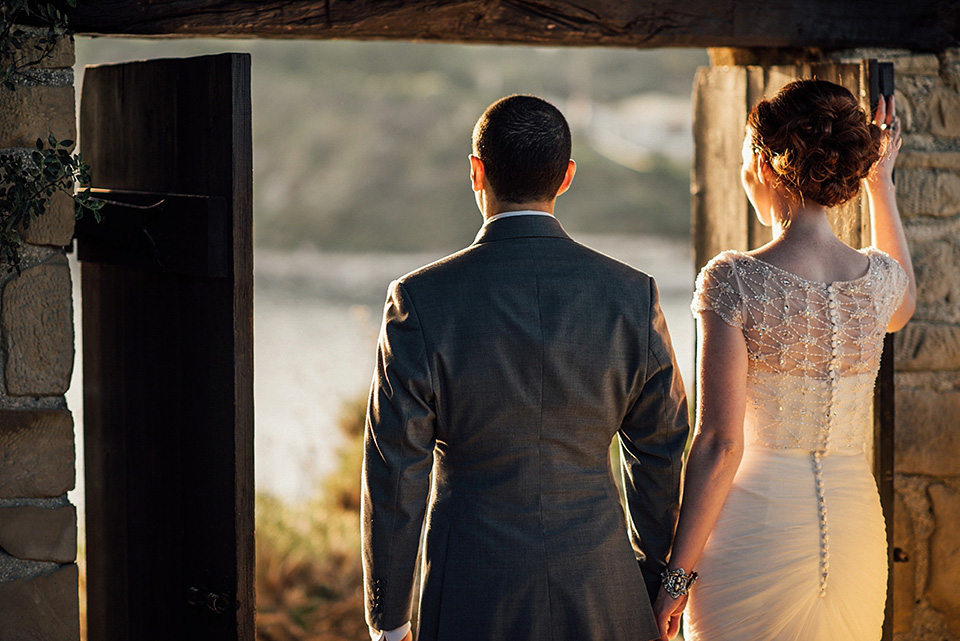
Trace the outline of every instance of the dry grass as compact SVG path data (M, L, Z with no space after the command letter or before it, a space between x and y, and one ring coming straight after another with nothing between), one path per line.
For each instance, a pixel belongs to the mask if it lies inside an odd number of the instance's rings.
M360 401L346 406L340 424L348 439L340 452L338 470L324 481L314 499L302 505L290 506L269 495L258 495L256 509L257 543L256 591L257 597L257 640L262 641L357 641L368 637L363 615L363 599L359 533L359 485L362 448L363 406Z

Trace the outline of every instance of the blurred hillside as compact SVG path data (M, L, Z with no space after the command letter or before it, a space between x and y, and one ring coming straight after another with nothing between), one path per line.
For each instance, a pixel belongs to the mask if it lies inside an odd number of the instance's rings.
M689 173L691 149L690 94L695 67L707 63L704 50L543 49L522 47L329 41L132 40L77 38L78 75L84 65L145 58L197 55L242 50L252 53L254 149L255 238L258 245L284 249L306 245L337 250L411 250L456 248L470 242L481 222L467 179L471 128L487 104L509 93L534 93L554 102L570 119L574 137L574 156L579 166L574 187L559 201L557 215L571 232L682 235L689 233L690 206Z

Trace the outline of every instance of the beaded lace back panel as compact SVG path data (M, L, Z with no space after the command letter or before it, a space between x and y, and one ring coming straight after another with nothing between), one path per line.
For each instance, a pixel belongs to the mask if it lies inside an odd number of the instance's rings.
M866 273L855 280L830 283L810 281L736 250L720 253L699 274L692 306L695 315L707 309L717 314L727 323L744 331L748 353L747 403L744 422L745 444L780 449L799 449L814 452L854 453L863 451L867 434L867 421L887 323L903 299L908 277L895 260L874 247L861 250L870 260Z

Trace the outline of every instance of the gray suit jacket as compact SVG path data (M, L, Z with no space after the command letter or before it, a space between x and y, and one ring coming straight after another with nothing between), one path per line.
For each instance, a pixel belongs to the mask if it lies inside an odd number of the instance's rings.
M519 215L490 222L470 247L392 282L388 293L366 423L362 502L362 526L367 622L379 629L395 629L409 619L421 531L425 517L418 637L420 641L644 640L658 637L651 607L674 530L678 508L682 454L688 431L686 400L652 277L570 240L554 217ZM627 510L622 510L608 456L613 436L618 435Z

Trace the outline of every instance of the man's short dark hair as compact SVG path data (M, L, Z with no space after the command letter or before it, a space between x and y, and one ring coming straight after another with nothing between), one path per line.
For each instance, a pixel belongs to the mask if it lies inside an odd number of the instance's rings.
M571 154L571 135L566 119L556 107L540 98L528 95L513 95L501 99L489 106L477 122L473 132L473 152L482 160L487 178L498 200L512 203L541 202L551 200L556 196L564 178Z

